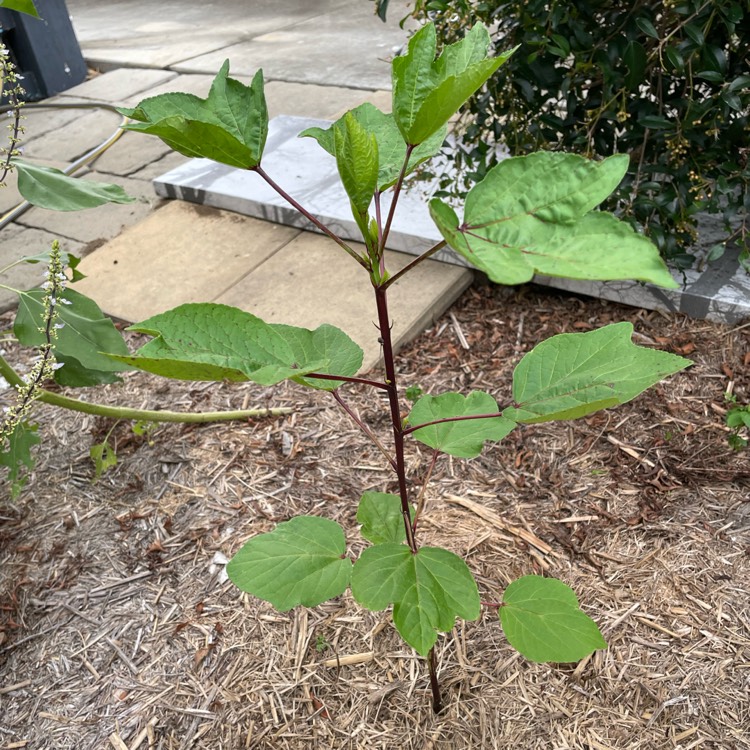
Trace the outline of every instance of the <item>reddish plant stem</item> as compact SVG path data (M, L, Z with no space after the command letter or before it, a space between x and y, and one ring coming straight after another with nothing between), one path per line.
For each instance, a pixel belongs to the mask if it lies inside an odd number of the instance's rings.
M473 415L467 415L440 419L417 425L411 426L402 430L403 435L407 435L419 429L439 424L454 422L466 421L480 419L498 418L503 416L501 412L491 413Z
M381 236L380 249L381 254L384 252L396 206L407 170L410 157L415 147L415 145L407 144L405 160L403 164L397 181L394 188L393 196L387 218L386 223Z
M378 324L383 350L383 358L385 367L392 426L394 439L396 470L407 542L413 553L417 552L417 546L411 524L404 452L404 433L401 422L400 406L389 315L386 290L378 286L374 287L378 316Z
M434 714L439 714L443 710L443 706L437 674L437 660L434 645L430 650L428 656L429 675L432 694L432 706Z
M399 472L395 461L375 435L359 416L342 398L336 389L335 390L331 392L335 400L362 431L375 445L389 462L394 471Z
M394 283L420 263L427 259L446 246L446 240L442 240L410 262L404 267L385 282L383 286L387 288Z
M339 375L332 375L320 373L308 373L302 377L322 380L339 381L350 383L367 385L378 389L388 390L387 384L383 382L364 378L343 376Z
M270 187L274 189L277 193L320 230L334 241L362 266L369 271L370 269L368 262L357 253L329 228L309 212L281 187L264 171L260 165L258 165L250 170L254 171L266 181Z

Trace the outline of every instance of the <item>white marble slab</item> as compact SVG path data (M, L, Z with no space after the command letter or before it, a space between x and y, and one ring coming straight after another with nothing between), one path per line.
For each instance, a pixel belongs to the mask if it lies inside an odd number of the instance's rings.
M676 279L685 284L678 290L668 290L635 282L589 282L537 276L537 282L553 287L645 308L684 313L695 318L731 323L750 317L750 276L739 267L737 248L729 247L722 259L708 265L701 271L673 272ZM361 236L351 216L348 199L338 177L335 160L311 138L297 138L300 131L313 126L328 127L328 122L314 119L283 116L271 120L263 162L263 169L295 199L343 238L358 241ZM194 159L154 180L157 194L221 208L287 225L315 231L314 226L287 203L256 174L216 164L208 160ZM402 194L387 245L392 249L417 255L428 249L442 238L430 218L424 197L415 192ZM459 265L469 265L448 248L432 257L438 260ZM704 244L708 247L716 242L716 229L709 220ZM387 211L389 203L383 200L383 212Z

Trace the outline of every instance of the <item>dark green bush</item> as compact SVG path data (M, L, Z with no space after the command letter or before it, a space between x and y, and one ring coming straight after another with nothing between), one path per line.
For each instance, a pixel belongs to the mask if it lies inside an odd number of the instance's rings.
M673 264L685 268L694 262L689 250L696 240L695 220L697 212L722 213L729 239L738 241L747 267L750 243L747 223L750 144L750 4L745 0L682 0L662 2L623 2L619 0L480 2L465 0L418 0L412 14L419 19L432 18L444 44L463 36L464 29L480 20L491 27L497 51L521 45L497 78L467 106L461 124L458 166L473 179L480 179L496 159L495 143L505 144L513 155L541 149L568 150L590 156L605 156L619 151L631 154L629 173L607 206L646 232ZM724 245L713 247L712 257L718 257ZM382 17L387 1L379 0L378 7Z

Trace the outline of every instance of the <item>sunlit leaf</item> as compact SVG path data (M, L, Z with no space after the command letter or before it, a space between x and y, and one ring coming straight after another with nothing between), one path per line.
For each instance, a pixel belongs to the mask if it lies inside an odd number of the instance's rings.
M598 410L627 402L658 381L690 365L691 361L673 354L637 346L632 341L633 326L626 321L583 333L560 334L542 342L524 356L515 369L513 377L513 398L516 406L504 409L503 415L515 421L528 423L577 418Z
M270 603L278 610L285 611L297 605L312 607L342 594L349 584L352 571L352 561L345 557L346 543L342 527L327 518L300 516L279 524L273 531L253 537L235 554L226 569L228 576L238 588Z
M517 284L529 281L535 273L569 278L594 280L637 279L673 288L677 286L652 242L609 214L590 211L617 187L628 166L628 157L619 154L597 163L572 154L541 152L504 160L490 170L484 180L469 191L462 223L451 207L437 199L431 201L430 208L434 221L450 246L497 283Z
M9 10L21 12L34 17L39 18L39 16L33 0L0 0L0 8L5 8Z
M395 120L405 141L410 144L420 144L441 128L508 58L512 51L494 58L486 58L491 39L485 25L476 24L462 40L446 47L436 61L436 34L434 25L427 24L410 39L407 53L393 60L393 111Z
M262 385L270 385L289 379L317 388L329 390L339 386L339 381L315 380L303 377L313 372L352 377L362 365L363 352L343 331L325 324L313 331L279 324L269 324L251 314L236 308L214 303L184 304L134 325L130 329L153 336L152 340L141 347L135 355L120 355L113 358L139 369L175 379L195 380L236 381L251 380Z
M596 624L580 609L576 595L571 589L559 580L530 575L520 578L509 585L504 594L499 613L501 623L508 641L524 656L534 662L576 662L594 651L607 646Z

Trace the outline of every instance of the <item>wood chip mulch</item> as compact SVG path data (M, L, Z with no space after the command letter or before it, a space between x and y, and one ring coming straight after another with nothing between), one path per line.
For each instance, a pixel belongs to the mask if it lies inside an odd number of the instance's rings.
M493 608L438 640L446 710L433 716L425 663L400 641L387 612L363 612L348 594L319 607L282 613L238 591L224 577L224 564L248 537L298 513L326 515L344 525L354 555L362 548L355 521L356 503L364 490L393 491L394 481L381 456L328 395L291 385L265 390L253 386L164 382L139 373L83 396L138 407L192 410L277 406L294 407L292 415L243 423L164 426L138 437L124 421L111 432L119 463L94 484L88 448L107 434L112 422L38 405L36 414L44 440L33 475L18 500L0 499L0 750L79 750L367 748L652 750L657 748L750 749L750 451L734 452L726 445L725 391L750 402L750 324L728 327L640 310L529 286L511 290L475 284L448 313L398 355L402 384L418 384L427 392L486 390L506 403L513 366L535 343L561 331L582 331L620 319L634 322L637 343L689 356L696 364L622 407L577 421L521 427L472 462L441 457L429 486L420 542L445 546L468 559L484 600L499 601L508 582L528 572L558 576L577 590L582 606L599 624L610 646L577 664L532 664L509 648ZM361 387L348 387L344 397L377 432L388 430L381 396ZM417 484L429 466L430 451L410 441L408 461ZM11 341L1 346L18 362Z

